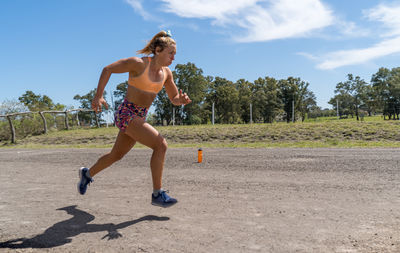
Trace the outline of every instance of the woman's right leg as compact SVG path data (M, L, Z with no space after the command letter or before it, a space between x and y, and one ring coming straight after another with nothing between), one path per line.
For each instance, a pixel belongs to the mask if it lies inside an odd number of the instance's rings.
M116 140L114 145L111 151L108 153L99 158L97 162L90 168L89 173L91 177L92 177L115 162L121 159L127 153L131 150L134 145L135 145L136 141L122 131L119 131L119 133Z

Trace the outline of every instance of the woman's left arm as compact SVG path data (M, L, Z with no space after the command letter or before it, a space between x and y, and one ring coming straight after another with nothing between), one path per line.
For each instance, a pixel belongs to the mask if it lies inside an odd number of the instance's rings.
M168 96L172 104L176 106L188 104L192 102L188 95L181 90L178 92L176 85L173 80L173 76L171 70L168 68L166 68L167 78L164 85Z

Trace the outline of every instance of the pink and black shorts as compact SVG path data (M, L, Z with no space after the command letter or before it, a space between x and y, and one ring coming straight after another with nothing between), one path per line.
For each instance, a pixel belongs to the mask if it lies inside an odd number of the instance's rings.
M115 114L115 123L118 128L123 131L125 131L128 125L131 120L137 117L139 117L145 120L148 112L148 108L139 106L131 102L129 102L126 98L123 102L118 108L117 112Z

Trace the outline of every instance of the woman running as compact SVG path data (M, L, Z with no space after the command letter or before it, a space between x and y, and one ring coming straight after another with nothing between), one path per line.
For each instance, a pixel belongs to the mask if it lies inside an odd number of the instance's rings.
M87 189L87 185L93 181L93 177L98 173L120 159L138 142L146 146L150 147L153 151L150 164L153 184L152 204L163 207L168 207L178 203L176 199L168 196L166 191L162 189L162 176L167 146L166 140L160 135L158 131L145 121L148 110L155 98L158 92L165 86L166 91L171 102L176 106L185 105L191 102L187 94L178 90L174 82L172 72L168 67L172 62L176 53L176 43L172 38L170 32L161 31L154 36L150 42L142 49L137 52L148 56L140 58L134 57L119 60L105 67L102 72L99 81L96 95L92 102L92 107L96 113L101 112L102 104L107 108L109 107L103 97L103 92L112 73L124 73L129 72L128 87L125 99L115 114L115 121L116 125L120 130L114 145L111 151L99 158L97 162L89 169L84 167L79 169L79 174L80 180L78 184L78 190L83 196Z

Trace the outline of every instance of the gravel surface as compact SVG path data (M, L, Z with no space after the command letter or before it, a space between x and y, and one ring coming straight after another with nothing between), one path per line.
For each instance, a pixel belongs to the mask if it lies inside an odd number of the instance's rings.
M97 175L84 196L77 194L78 170L79 166L89 166L110 149L45 149L39 150L17 149L0 149L0 252L268 252L400 252L400 149L211 149L203 149L203 163L197 164L197 150L189 148L168 150L164 173L164 186L180 203L170 208L164 209L150 205L151 181L149 166L151 149L134 149L121 160Z

